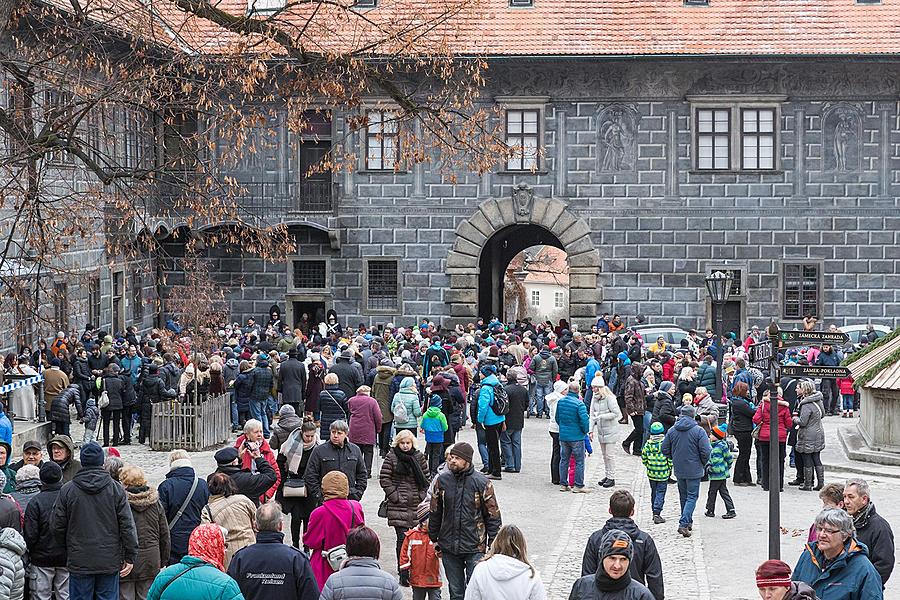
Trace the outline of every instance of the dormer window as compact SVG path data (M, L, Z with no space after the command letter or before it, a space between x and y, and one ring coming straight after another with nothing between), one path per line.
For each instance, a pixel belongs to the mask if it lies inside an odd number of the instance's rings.
M257 15L270 15L284 9L286 4L286 0L247 0L248 7L247 12L248 16Z
M377 0L356 0L354 4L354 8L368 9L377 7Z
M684 0L684 6L709 6L709 0Z
M534 5L534 0L509 0L509 6L512 8L532 8Z

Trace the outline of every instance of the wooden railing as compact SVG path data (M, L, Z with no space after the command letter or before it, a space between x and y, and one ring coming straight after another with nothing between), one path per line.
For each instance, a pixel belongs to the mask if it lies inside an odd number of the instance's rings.
M191 451L197 451L214 447L226 442L230 433L230 402L229 395L225 395L200 397L199 404L174 401L167 401L153 405L150 441L152 450L165 451L179 448Z

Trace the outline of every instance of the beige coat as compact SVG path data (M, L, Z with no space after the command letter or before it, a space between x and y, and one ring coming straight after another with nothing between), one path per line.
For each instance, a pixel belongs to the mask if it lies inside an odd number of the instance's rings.
M201 523L216 523L228 531L226 538L227 547L225 555L225 566L227 570L233 556L239 550L256 542L253 529L256 507L250 499L240 493L227 497L220 495L211 495L208 504L201 510Z

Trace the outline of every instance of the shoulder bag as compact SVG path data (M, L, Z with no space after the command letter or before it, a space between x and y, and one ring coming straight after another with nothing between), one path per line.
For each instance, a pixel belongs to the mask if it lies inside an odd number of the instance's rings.
M341 544L330 549L321 551L323 556L333 571L338 571L343 563L347 558L346 544ZM351 521L349 529L353 529L355 526L355 510L351 501L350 507L351 509ZM329 512L337 518L337 517L329 508Z
M171 521L168 522L168 528L170 532L183 514L189 504L198 485L199 480L195 477L188 493L185 499L177 512Z
M347 414L346 412L340 404L328 390L323 390L324 392L328 394L329 398L336 404L341 411L344 416L344 419L347 420Z

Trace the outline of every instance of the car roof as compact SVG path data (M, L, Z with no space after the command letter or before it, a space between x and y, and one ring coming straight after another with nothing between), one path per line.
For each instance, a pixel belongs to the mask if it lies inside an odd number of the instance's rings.
M859 324L855 325L844 326L837 328L841 331L846 332L866 329L867 324ZM873 324L873 328L876 330L888 332L892 329L886 326L877 324Z
M649 324L645 325L638 325L631 328L638 331L645 330L671 330L688 331L683 328L675 324Z

